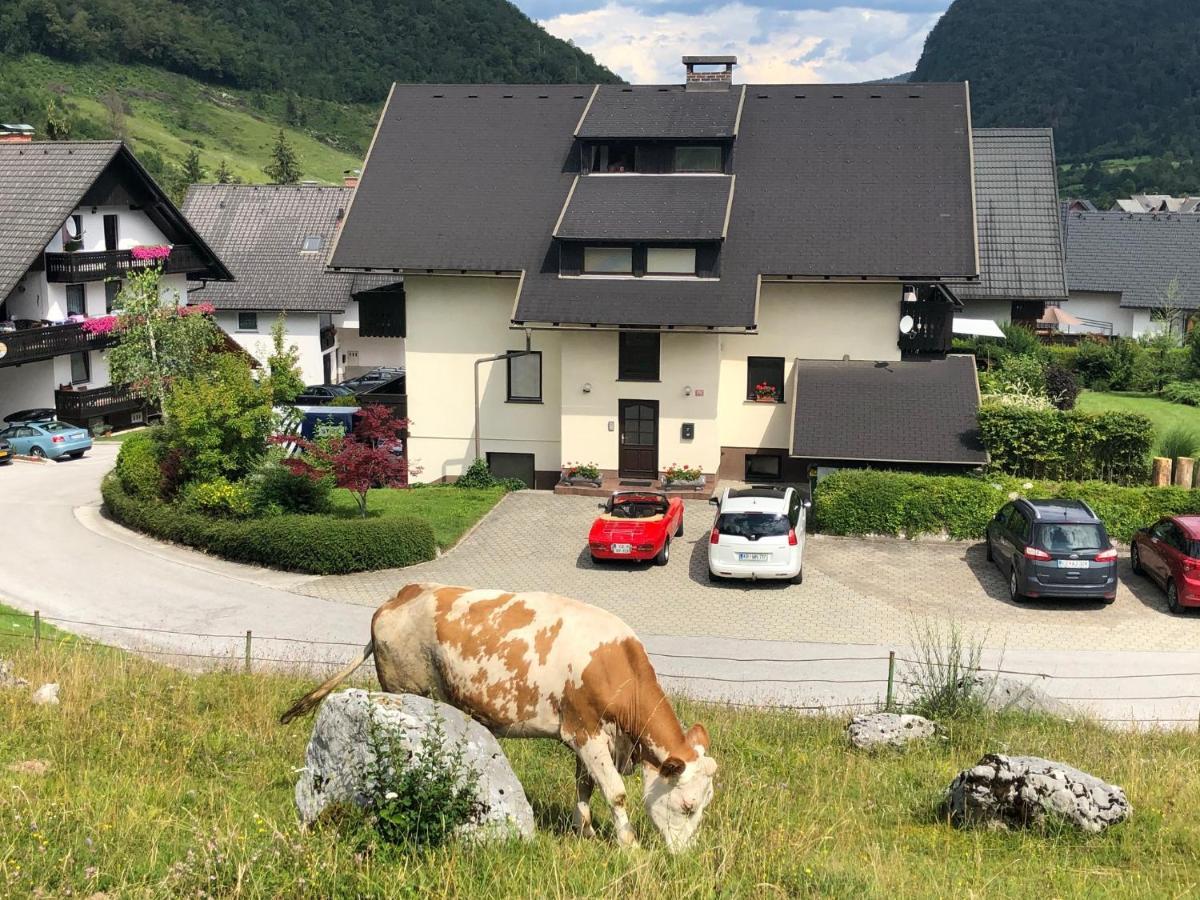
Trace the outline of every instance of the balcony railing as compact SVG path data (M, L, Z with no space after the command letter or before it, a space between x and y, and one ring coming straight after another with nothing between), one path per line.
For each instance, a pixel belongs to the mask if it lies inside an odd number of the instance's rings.
M71 323L62 325L42 327L0 334L0 367L16 365L47 359L76 352L104 348L112 345L116 339L115 333L93 334L86 332L80 323Z
M125 385L110 385L105 387L83 390L55 390L55 404L58 419L86 428L91 419L146 408L147 402L142 398L132 396Z
M906 333L901 333L898 344L902 354L930 355L948 353L952 347L954 308L951 303L938 300L921 301L901 303L901 317L908 316L914 320L911 329Z
M130 250L106 250L87 252L45 252L45 268L47 280L54 283L71 283L123 277L159 264L159 260L134 260ZM178 243L172 247L163 267L164 274L201 272L209 267L194 246Z

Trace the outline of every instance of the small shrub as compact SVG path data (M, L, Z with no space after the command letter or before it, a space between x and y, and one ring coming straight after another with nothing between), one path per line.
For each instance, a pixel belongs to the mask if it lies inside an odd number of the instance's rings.
M1200 406L1200 381L1176 381L1166 385L1162 392L1162 397L1170 402L1193 406ZM1196 331L1200 331L1199 327Z
M527 489L527 485L519 479L515 478L498 479L491 471L485 459L477 458L471 465L454 483L455 487L467 489L483 489L497 487L502 487L508 492Z
M1174 459L1182 457L1195 458L1200 446L1200 431L1190 427L1180 425L1172 428L1160 436L1156 450L1158 456Z
M1069 410L1074 408L1080 388L1074 373L1069 369L1058 363L1050 363L1045 366L1044 371L1045 391L1051 402L1055 407L1061 410Z
M146 498L159 498L162 488L162 475L160 459L161 449L154 431L149 430L132 435L122 442L114 469L115 475L124 490L132 496Z
M903 675L911 692L907 710L933 720L978 719L986 715L986 702L995 683L995 676L986 677L980 672L984 641L970 641L957 624L951 622L945 632L928 624L916 631L913 649L915 659L905 667Z
M388 843L418 847L438 847L454 838L458 828L480 823L488 808L475 797L481 774L465 762L462 743L447 750L445 733L441 722L437 721L423 734L419 748L411 752L397 735L384 732L372 717L368 738L371 760L364 774L368 803L374 814L374 826L381 839Z
M1129 387L1135 362L1139 349L1136 342L1120 338L1113 338L1108 341L1085 339L1077 346L1076 361L1076 372L1084 383L1093 390L1125 390Z
M1000 326L1005 335L1004 347L1008 355L1027 356L1039 360L1043 354L1043 347L1035 332L1023 326L1011 323L1002 323Z
M353 394L336 396L323 405L329 406L344 407L351 407L360 406L361 404L357 396Z
M308 477L294 474L278 461L273 460L260 468L249 480L252 503L259 513L276 510L286 513L311 514L328 512L331 506L332 479L314 480Z
M211 516L238 519L248 518L254 511L250 489L243 483L233 483L224 478L217 478L210 481L189 483L183 490L179 501L181 508L187 511Z

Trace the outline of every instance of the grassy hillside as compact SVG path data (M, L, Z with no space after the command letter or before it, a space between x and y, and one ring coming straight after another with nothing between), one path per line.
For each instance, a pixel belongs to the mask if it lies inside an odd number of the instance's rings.
M846 748L842 720L679 704L684 719L706 721L720 767L715 795L693 853L670 857L637 803L629 806L644 849L625 853L615 848L602 800L592 800L602 836L589 842L570 835L574 766L568 751L549 741L502 741L534 807L539 835L529 844L420 851L383 845L360 815L339 815L306 834L298 829L292 797L297 767L302 766L310 722L280 727L276 715L313 679L225 672L193 676L116 652L47 643L36 653L27 637L29 620L0 616L0 654L33 684L60 682L62 705L32 707L24 690L0 690L0 892L6 896L213 897L695 897L870 897L1143 898L1188 895L1200 861L1200 782L1193 734L1111 732L1087 723L1006 717L950 726L946 739L906 753L863 754ZM1124 786L1135 810L1134 819L1100 836L1086 836L1052 828L1023 833L955 829L937 813L941 792L958 771L992 750L1044 755L1070 762ZM628 779L631 795L640 796L638 777Z
M164 164L178 166L192 147L196 147L210 179L223 159L236 178L249 182L267 181L262 169L281 127L297 152L305 178L338 183L346 169L360 167L379 109L374 105L336 103L218 87L148 66L99 63L66 63L31 54L15 59L0 60L0 121L31 121L45 138L45 105L54 96L66 107L72 138L128 137L138 156L154 170L157 156Z

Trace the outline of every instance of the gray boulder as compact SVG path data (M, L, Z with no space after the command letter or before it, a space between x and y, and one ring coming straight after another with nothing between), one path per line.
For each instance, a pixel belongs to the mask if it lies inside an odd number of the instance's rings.
M1013 712L1042 713L1068 718L1074 715L1074 710L1066 703L1050 696L1034 682L1008 676L995 676L988 678L982 678L977 676L975 680L976 687L987 708L1000 712Z
M850 743L859 749L872 749L884 746L901 748L912 742L934 737L938 729L936 723L921 716L883 712L878 713L854 716L847 727L847 736Z
M480 773L476 797L486 808L482 823L464 830L463 836L483 840L533 836L534 815L522 787L494 736L485 728L453 707L423 697L351 689L329 696L320 707L306 754L306 764L294 792L300 819L304 825L312 824L329 803L349 801L365 806L369 787L364 777L374 759L369 738L372 718L379 734L396 738L410 753L419 753L423 736L440 718L448 750L462 745L464 764Z
M949 786L946 799L951 819L959 824L978 824L1002 827L1037 824L1052 816L1088 832L1099 832L1128 818L1132 811L1123 789L1065 764L1036 757L987 754L973 767L962 771Z
M11 664L8 660L0 659L0 688L18 688L27 686L28 682L26 679L16 676L13 672Z

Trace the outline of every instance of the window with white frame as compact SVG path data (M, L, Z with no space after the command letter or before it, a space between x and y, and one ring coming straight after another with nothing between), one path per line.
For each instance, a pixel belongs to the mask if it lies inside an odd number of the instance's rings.
M696 248L650 247L646 249L646 273L650 275L689 275L694 276L696 272Z
M611 275L632 274L633 268L633 247L585 247L584 252L584 272L588 274L607 274Z

